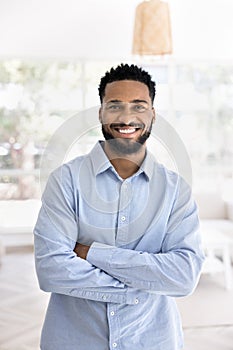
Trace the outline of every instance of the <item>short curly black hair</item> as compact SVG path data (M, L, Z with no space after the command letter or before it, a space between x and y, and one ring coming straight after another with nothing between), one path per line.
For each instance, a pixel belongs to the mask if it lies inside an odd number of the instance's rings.
M120 65L119 65L115 68L111 68L109 72L106 72L104 76L101 78L98 90L101 103L102 103L105 93L105 89L107 84L115 81L128 80L138 81L147 85L152 103L153 104L154 99L156 92L156 84L152 79L148 72L147 72L141 68L136 65L132 64L130 65L121 63Z

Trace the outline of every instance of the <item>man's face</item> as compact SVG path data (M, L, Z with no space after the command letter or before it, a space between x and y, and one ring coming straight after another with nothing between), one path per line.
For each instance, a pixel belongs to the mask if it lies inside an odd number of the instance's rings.
M155 119L155 112L151 102L148 86L138 81L128 80L124 80L122 81L117 81L107 84L105 90L105 94L102 105L100 109L99 116L102 127L103 134L112 149L119 154L131 154L136 153L141 150L150 134L153 123Z

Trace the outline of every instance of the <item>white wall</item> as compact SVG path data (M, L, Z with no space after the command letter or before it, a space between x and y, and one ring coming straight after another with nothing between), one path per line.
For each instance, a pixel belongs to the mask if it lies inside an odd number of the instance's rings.
M135 6L143 0L4 0L0 0L0 57L10 56L63 57L122 59L130 57L131 52ZM233 31L232 17L233 9L233 0L170 0L173 29L174 53L177 57L222 58L233 59L233 47L232 43Z

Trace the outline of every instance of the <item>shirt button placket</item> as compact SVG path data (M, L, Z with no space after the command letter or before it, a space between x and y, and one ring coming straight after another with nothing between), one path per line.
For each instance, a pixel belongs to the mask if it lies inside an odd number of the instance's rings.
M119 348L118 339L119 333L118 335L119 330L118 323L115 306L112 304L108 304L108 319L109 323L110 343L110 349L115 349Z
M127 243L128 231L129 229L128 224L129 216L130 200L128 188L128 183L124 182L121 185L120 189L119 198L119 203L118 222L116 238L116 244L120 244L121 245ZM119 343L118 346L119 348Z
M121 220L123 223L126 219L127 218L123 215L121 218Z

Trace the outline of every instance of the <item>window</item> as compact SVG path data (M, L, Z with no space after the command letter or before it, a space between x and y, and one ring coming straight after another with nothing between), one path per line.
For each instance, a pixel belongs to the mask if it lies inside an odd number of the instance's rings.
M85 61L75 61L69 62L49 61L1 60L0 66L0 198L28 198L40 196L39 181L40 160L47 143L59 126L76 113L99 104L98 89L99 80L106 70L112 66L116 66L119 62ZM167 60L151 62L142 62L142 66L150 72L157 85L157 92L155 100L155 107L158 113L170 123L178 133L183 141L191 158L193 173L193 181L194 187L211 186L222 186L233 178L233 65L226 62L215 63ZM102 134L98 125L82 135L70 148L70 155L67 155L66 160L79 154L88 151ZM167 148L154 138L148 142L148 146L160 161L169 167L177 170Z

